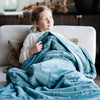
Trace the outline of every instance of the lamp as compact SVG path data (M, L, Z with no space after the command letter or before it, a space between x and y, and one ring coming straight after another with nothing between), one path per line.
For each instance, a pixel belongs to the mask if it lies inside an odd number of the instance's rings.
M6 11L16 11L17 9L19 4L19 0L0 0L1 5L5 12Z

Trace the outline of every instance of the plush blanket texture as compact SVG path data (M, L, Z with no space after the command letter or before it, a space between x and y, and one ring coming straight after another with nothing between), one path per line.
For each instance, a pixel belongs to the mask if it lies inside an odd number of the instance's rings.
M40 99L47 100L93 100L100 99L100 88L91 80L89 79L95 79L96 75L96 72L95 67L91 59L91 58L86 50L74 44L70 41L64 38L54 34L50 32L47 32L40 37L39 41L43 41L44 48L43 49L40 53L36 54L27 60L21 67L21 69L15 68L11 68L7 73L7 85L5 86L1 86L0 89L0 100L42 100Z

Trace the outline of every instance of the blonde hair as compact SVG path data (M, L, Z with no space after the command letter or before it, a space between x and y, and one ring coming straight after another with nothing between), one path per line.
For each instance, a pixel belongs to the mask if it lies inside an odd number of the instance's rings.
M32 10L31 15L31 20L32 22L36 21L36 23L39 21L41 12L46 11L44 10L48 10L51 11L52 14L52 11L51 9L46 6L37 6L36 8Z

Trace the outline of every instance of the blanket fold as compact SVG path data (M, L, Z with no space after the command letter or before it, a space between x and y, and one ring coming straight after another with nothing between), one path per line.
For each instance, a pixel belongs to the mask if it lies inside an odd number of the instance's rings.
M47 32L41 36L39 40L39 41L43 41L43 50L39 53L36 54L30 58L26 61L24 63L21 67L21 69L15 68L11 68L7 73L7 85L5 86L1 86L0 89L0 100L12 100L10 99L19 100L45 100L91 100L100 99L100 88L96 85L92 79L95 79L96 75L96 70L91 58L88 53L85 49L72 43L72 42L67 39L63 38L65 37L60 37L56 34L54 34L50 32Z

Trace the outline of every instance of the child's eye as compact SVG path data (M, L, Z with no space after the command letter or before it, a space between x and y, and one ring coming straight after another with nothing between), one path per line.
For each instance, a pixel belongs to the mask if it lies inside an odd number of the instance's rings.
M45 21L46 19L47 18L42 18L41 21Z
M46 21L46 19L43 19L41 20Z
M47 18L42 18L41 21L47 21L49 19L50 20L54 18L51 16Z

